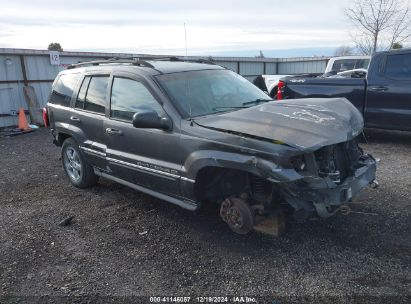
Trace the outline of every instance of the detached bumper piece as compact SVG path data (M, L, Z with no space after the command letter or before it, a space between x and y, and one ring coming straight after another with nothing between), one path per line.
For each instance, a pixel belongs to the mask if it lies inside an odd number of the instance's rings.
M354 197L365 187L370 184L375 180L376 162L372 156L368 155L362 155L357 164L355 171L344 179L341 183L337 183L330 177L306 177L299 181L291 184L287 186L284 192L287 200L298 212L299 210L308 215L313 211L317 212L319 216L325 218L334 215L339 206L344 203L351 202Z

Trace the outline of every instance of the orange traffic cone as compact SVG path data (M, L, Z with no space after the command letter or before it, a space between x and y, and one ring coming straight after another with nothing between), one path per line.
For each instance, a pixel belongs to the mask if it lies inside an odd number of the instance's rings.
M31 130L27 121L24 109L21 106L19 109L18 124L18 128L25 131Z

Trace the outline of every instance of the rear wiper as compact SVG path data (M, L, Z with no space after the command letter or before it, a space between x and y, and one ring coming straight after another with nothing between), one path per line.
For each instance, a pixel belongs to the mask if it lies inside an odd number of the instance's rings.
M258 104L259 103L272 101L272 99L267 99L259 98L261 99L256 99L251 101L242 103L243 106L254 104Z

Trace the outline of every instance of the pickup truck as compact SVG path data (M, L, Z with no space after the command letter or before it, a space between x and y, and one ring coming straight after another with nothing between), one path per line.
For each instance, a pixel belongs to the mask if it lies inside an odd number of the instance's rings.
M350 101L363 115L365 122L365 127L400 130L411 130L411 49L403 49L401 50L379 52L373 55L368 69L367 78L284 78L279 82L277 95L277 99L287 99L333 97L344 97Z
M370 60L370 56L343 56L341 57L334 57L329 60L325 70L323 73L311 73L287 75L268 75L264 74L258 76L254 79L253 83L262 90L268 93L272 98L276 99L278 88L278 84L280 80L286 77L289 79L292 78L302 78L325 77L334 77L338 78L347 77L351 77L351 74L357 78L365 77Z

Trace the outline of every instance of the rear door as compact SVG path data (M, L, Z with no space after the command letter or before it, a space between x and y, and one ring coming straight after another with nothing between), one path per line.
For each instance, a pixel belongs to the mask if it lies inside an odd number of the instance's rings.
M395 52L387 53L381 60L379 68L374 70L368 81L366 110L365 115L366 126L403 130L411 130L411 52L401 51Z
M70 120L76 134L83 138L79 143L82 151L86 153L87 158L92 165L102 168L106 165L105 156L106 158L106 146L104 142L104 124L107 101L109 74L105 73L106 74L86 74L83 79L71 113Z
M179 184L180 178L179 173L181 169L180 132L155 129L147 129L135 128L132 124L132 116L141 109L153 109L161 116L167 115L154 92L146 85L145 80L133 74L118 72L113 73L111 87L109 117L104 126L105 132L105 142L107 146L107 160L109 168L113 175L125 180L159 192L171 195L180 195Z

